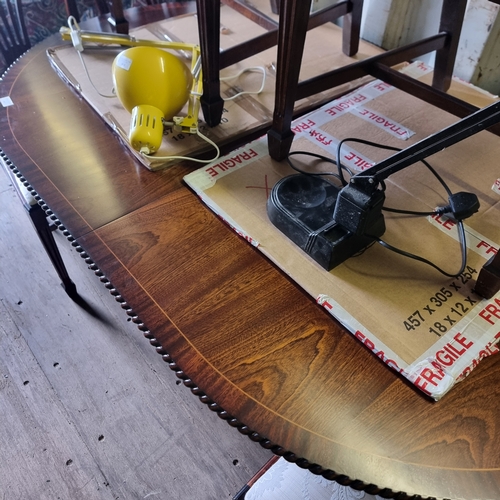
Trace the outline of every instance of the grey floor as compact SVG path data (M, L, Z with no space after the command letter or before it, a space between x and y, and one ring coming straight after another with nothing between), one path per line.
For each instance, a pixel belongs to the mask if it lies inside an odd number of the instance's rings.
M55 235L68 269L81 295L99 312L100 319L91 316L67 297L5 172L0 167L0 500L40 500L147 499L209 500L230 499L239 489L272 455L236 431L199 401L177 378L82 259L58 230Z

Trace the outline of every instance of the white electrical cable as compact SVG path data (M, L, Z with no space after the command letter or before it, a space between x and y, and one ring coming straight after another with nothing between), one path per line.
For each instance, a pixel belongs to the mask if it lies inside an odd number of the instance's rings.
M87 78L94 89L101 97L108 98L117 98L116 94L112 94L110 95L101 93L97 88L92 80L82 54L84 49L79 26L74 16L68 16L68 27L70 28L71 38L73 45L76 50L80 60L83 68L86 74Z
M101 93L94 84L90 75L86 64L82 55L84 49L79 26L74 16L68 16L68 26L70 29L72 43L77 52L83 68L90 83L94 89L101 97L108 98L115 98L118 96L115 93L111 95ZM141 155L151 160L187 160L202 163L210 163L217 160L220 156L220 150L216 143L196 129L196 135L212 146L216 151L216 155L213 159L205 160L191 157L181 156L158 156L152 155L144 151L140 151ZM260 88L256 91L242 91L228 98L222 99L225 101L233 100L243 95L260 94L264 89L266 77L266 72L264 67L251 67L243 69L234 75L219 78L223 82L235 79L247 72L258 71L262 73L262 82ZM192 95L197 96L202 95L192 92Z
M220 78L220 81L224 81L223 82L236 79L243 74L247 72L251 72L256 71L262 72L263 77L262 78L262 82L259 90L255 91L243 91L236 94L228 98L224 98L223 101L228 101L233 100L243 95L253 95L260 94L263 90L265 85L266 77L266 71L264 67L258 66L256 67L251 67L242 69L241 71L234 75Z
M151 155L147 153L140 151L141 155L151 160L172 160L176 159L181 160L187 160L196 162L201 163L210 163L216 161L220 156L220 150L216 143L207 137L203 134L197 129L196 134L202 139L215 148L216 152L216 156L212 159L206 160L190 157L182 156L161 156Z

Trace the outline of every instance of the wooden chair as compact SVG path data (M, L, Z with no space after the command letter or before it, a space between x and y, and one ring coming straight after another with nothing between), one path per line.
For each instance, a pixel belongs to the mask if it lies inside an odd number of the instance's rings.
M410 44L329 72L306 81L298 82L300 66L296 61L301 61L308 23L311 0L281 0L280 13L276 91L273 124L268 133L269 154L275 159L282 160L287 156L293 140L293 134L290 127L293 116L293 109L295 101L366 75L371 75L442 108L460 117L463 117L478 109L445 93L450 84L461 30L466 7L467 0L443 0L439 32L434 35ZM395 70L390 67L434 51L436 52L435 67L432 86L424 84ZM351 30L351 56L356 52L359 35L359 25L363 0L349 0L345 3L350 4L351 20L345 16L344 21Z
M64 0L67 14L69 16L73 16L79 24L81 20L81 10L77 1L78 0ZM109 14L110 12L109 6L106 0L95 0L95 4L96 14L99 15Z
M287 42L288 32L282 28L281 16L279 24L252 7L243 0L221 0L225 3L256 22L261 26L268 29L267 33L224 51L220 51L220 0L197 0L198 21L203 73L203 95L201 102L205 121L210 126L215 126L220 123L223 107L223 101L220 95L219 71L224 68L276 45L283 48ZM301 29L304 28L304 36L306 31L322 24L344 17L344 32L343 49L346 54L353 55L357 52L358 48L361 14L362 0L343 0L336 4L314 13L309 17L310 1L301 2L301 12L304 16L299 24ZM290 12L289 1L285 0L286 12ZM297 60L294 53L294 63ZM285 62L283 57L278 59Z
M278 45L278 22L264 14L244 0L196 0L203 73L203 95L201 99L201 104L205 122L212 127L218 125L221 120L224 102L220 94L220 85L219 74L220 70L274 46ZM344 17L344 52L349 55L354 55L358 50L362 0L343 0L338 3L315 13L310 16L308 10L306 18L307 29L312 29L322 24ZM221 1L269 31L264 34L226 50L220 51L220 5ZM106 3L109 7L110 16L109 20L115 27L117 32L128 33L128 24L123 14L122 0L98 0ZM68 12L76 12L76 0L65 0L68 7ZM151 3L157 3L161 0L146 0ZM276 6L276 0L272 0L271 6Z
M23 13L21 0L4 0L0 6L0 50L3 60L4 66L1 71L2 73L14 62L30 48L31 44L26 27Z
M125 18L122 0L95 0L96 9L99 15L108 15L108 20L109 22L117 33L128 34L129 26L127 19ZM77 2L76 0L64 0L68 16L73 16L77 22L80 22L80 13Z

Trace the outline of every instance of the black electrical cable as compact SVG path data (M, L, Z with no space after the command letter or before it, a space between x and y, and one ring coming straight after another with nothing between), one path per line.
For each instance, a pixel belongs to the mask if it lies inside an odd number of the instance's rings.
M342 181L343 179L342 170L345 170L350 176L354 175L352 171L347 167L339 165L334 159L316 153L305 151L294 151L289 153L288 157L286 159L291 168L298 172L306 175L317 176L332 176L338 179L345 185ZM290 158L293 155L299 155L310 156L330 164L336 165L338 168L338 172L311 172L303 170L298 167L294 165Z
M412 211L399 209L395 209L388 207L383 207L382 210L393 213L403 214L405 215L426 216L430 216L437 215L436 211L426 212Z
M440 207L436 210L427 212L413 211L398 209L386 207L381 208L385 211L407 215L424 216L433 216L451 212L450 204L446 206Z
M384 241L379 238L374 238L377 242L387 249L406 257L422 262L434 268L442 274L448 277L457 277L463 273L467 264L466 259L466 239L464 226L462 221L457 221L457 227L460 243L462 258L461 266L459 272L453 274L445 271L432 262L422 257L410 253L395 247Z
M343 169L351 176L355 174L347 167L329 157L315 153L306 151L295 151L290 152L286 160L290 167L301 174L315 176L332 176L340 180L344 187L347 183L341 173ZM323 172L312 172L301 169L294 164L289 157L293 155L299 155L310 156L331 164L337 165L339 169L339 173L329 171ZM439 215L448 211L449 213L449 206L441 207L435 211L425 212L411 211L387 207L383 207L384 211L409 215L424 216L428 216ZM348 141L357 142L370 146L393 151L400 151L402 149L381 144L366 140L354 138L346 138L339 142L337 150L339 156L342 144ZM435 176L442 185L450 197L452 194L445 182L433 167L426 160L420 160ZM384 191L385 191L385 182L380 181Z
M355 142L377 148L393 151L401 151L402 149L362 139L354 138L345 138L338 143L337 148L337 161L322 155L310 152L302 151L290 152L287 161L291 168L302 174L316 176L324 176L329 175L339 179L343 186L348 185L343 175L344 169L352 178L353 172L340 161L342 145L347 142ZM456 274L448 273L432 262L424 258L393 246L379 238L373 239L387 249L406 257L422 262L432 267L442 274L449 277L456 277L464 272L466 265L466 237L463 223L461 220L457 222L457 228L462 259L460 269ZM301 154L314 157L328 163L337 165L338 173L332 172L307 172L295 166L289 157L295 154ZM440 215L451 211L451 207L448 205L429 212L424 212L412 211L387 207L382 210L406 215L425 216L431 216ZM453 195L450 188L436 170L425 160L419 160L425 165L441 184L449 197ZM383 190L387 188L382 180L380 183ZM362 177L362 174L357 174L357 177Z
M342 145L346 142L354 142L366 145L373 147L398 152L403 149L395 147L381 144L370 141L364 139L352 138L345 138L338 143L337 150L337 161L340 168L344 168L340 160L341 156L341 149ZM451 191L445 182L436 170L424 159L419 161L424 164L433 174L437 179L443 187L449 196L451 196ZM358 178L364 176L361 174L357 174ZM347 185L346 181L343 185Z

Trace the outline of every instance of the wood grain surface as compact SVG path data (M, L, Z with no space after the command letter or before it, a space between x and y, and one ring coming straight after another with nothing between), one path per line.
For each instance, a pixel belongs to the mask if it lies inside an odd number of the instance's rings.
M188 190L184 189L155 202L80 239L81 244L92 256L154 334L156 340L172 357L180 370L193 380L200 389L234 417L260 435L253 438L280 453L277 445L339 474L398 491L441 498L496 498L500 447L496 439L499 357L483 360L472 376L461 383L440 402L433 402L384 365L246 242L236 235L202 205Z
M133 318L194 393L209 399L220 416L262 445L314 471L383 496L492 500L500 498L500 357L484 359L474 373L437 403L429 400L383 364L329 316L279 270L215 216L182 182L182 176L197 166L181 164L161 172L150 173L125 152L91 109L53 74L44 52L51 42L35 48L10 70L1 85L2 95L10 94L15 105L0 111L1 147L123 297Z

